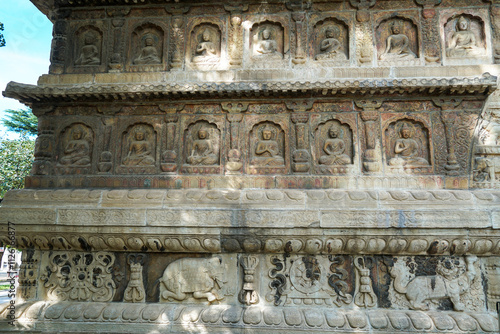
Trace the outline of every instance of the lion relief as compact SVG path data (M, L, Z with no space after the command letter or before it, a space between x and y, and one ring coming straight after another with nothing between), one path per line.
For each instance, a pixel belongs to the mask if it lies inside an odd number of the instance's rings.
M444 299L449 299L452 303L455 311L464 311L466 305L460 301L461 295L468 291L476 276L476 272L474 268L474 264L477 260L477 256L469 256L464 259L449 258L441 259L438 263L436 269L436 275L422 276L415 276L409 272L408 268L403 261L396 261L390 270L390 274L393 279L393 287L396 292L405 295L409 302L410 308L416 310L429 310L429 302Z

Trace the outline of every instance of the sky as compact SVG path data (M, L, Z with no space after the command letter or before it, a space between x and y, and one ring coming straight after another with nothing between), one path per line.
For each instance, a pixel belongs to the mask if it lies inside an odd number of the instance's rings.
M0 91L4 91L8 82L13 81L28 84L36 84L38 77L48 72L50 61L50 49L52 37L52 23L28 0L0 0L0 20L4 25L4 31L2 32L6 41L6 46L0 48ZM15 100L1 96L0 99L0 119L5 117L4 109L21 109L27 107ZM7 133L4 127L0 123L0 138L3 136L11 137L11 134Z

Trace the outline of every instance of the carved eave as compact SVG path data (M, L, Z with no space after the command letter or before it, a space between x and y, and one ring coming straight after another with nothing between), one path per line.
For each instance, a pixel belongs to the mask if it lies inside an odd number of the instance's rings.
M175 99L189 97L239 97L243 96L256 97L263 95L292 96L367 96L395 94L406 95L420 95L424 94L437 95L481 95L485 97L496 89L497 78L487 73L480 77L428 78L375 79L358 80L354 79L323 81L312 82L308 81L278 82L256 82L190 83L164 83L110 84L94 84L90 83L65 85L51 85L37 86L10 82L3 93L5 97L13 98L27 104L42 102L56 102L75 101L83 99L87 101L97 101L159 99Z

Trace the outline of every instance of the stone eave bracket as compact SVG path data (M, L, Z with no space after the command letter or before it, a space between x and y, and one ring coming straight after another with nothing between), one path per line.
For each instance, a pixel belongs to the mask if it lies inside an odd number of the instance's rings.
M138 100L149 99L181 99L187 97L239 97L243 96L254 97L264 95L282 95L291 94L295 95L329 96L364 95L369 96L386 94L421 95L425 94L440 95L488 95L496 89L497 83L497 77L485 72L482 76L464 77L420 78L376 79L343 79L311 82L311 81L223 82L189 83L161 82L126 84L115 83L109 84L100 84L94 83L47 85L40 86L9 82L2 96L16 99L23 103L29 104L34 103L74 101L84 99L88 101Z

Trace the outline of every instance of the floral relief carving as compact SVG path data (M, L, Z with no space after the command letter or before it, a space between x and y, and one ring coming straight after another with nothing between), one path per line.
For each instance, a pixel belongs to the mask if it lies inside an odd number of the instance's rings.
M112 268L116 257L111 253L107 252L83 253L69 252L53 252L49 257L48 265L42 269L41 278L45 292L48 300L67 301L81 301L108 302L112 300L117 288L112 277Z

